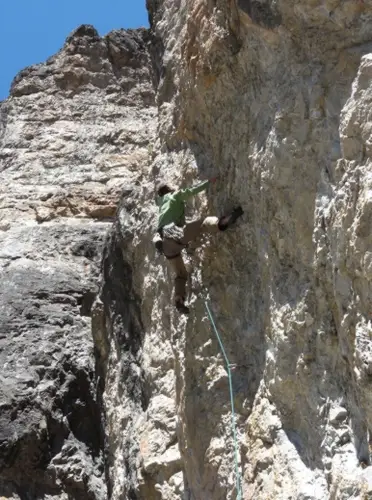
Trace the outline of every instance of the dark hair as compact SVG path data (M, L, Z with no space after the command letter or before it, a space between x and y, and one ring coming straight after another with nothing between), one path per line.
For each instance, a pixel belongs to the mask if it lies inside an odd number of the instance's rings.
M162 197L163 196L174 191L170 186L164 183L162 183L157 186L157 192L158 196Z

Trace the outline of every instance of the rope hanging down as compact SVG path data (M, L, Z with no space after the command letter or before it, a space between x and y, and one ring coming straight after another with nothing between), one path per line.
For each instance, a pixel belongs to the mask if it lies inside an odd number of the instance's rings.
M229 382L229 386L231 405L231 409L232 431L234 442L235 468L236 482L237 496L237 500L243 500L242 492L241 487L241 480L238 463L238 448L236 428L235 417L234 403L231 370L235 365L230 363L227 356L221 339L215 324L212 314L208 305L207 301L205 301L205 304L207 312L215 333L220 346L222 352L226 362Z

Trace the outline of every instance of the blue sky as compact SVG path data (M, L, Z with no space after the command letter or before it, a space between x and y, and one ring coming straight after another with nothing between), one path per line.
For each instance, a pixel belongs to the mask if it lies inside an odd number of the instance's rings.
M8 96L10 84L12 80L20 70L27 66L44 61L60 49L69 33L81 24L93 24L102 36L113 29L126 28L134 28L142 26L148 26L148 18L144 0L0 0L1 4L0 13L0 101Z

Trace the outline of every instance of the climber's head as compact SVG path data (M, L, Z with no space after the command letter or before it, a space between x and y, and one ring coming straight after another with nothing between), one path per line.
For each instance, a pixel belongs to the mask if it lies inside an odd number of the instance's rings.
M160 197L162 197L167 194L175 191L175 189L165 182L163 181L162 181L157 184L156 189L157 195Z

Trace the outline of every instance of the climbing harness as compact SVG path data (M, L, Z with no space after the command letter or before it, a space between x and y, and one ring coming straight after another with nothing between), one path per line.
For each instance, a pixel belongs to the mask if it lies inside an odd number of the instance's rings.
M177 242L178 243L183 244L182 242L184 235L183 227L178 226L174 223L170 223L162 228L162 237L164 238L171 239Z
M234 400L231 371L236 365L230 363L227 356L221 339L215 324L212 314L208 305L207 301L205 301L205 304L207 312L215 333L218 341L225 360L226 361L229 383L230 398L231 402L232 418L231 416L232 424L231 424L234 443L235 467L236 482L237 496L237 500L243 500L242 492L241 487L242 483L238 463L238 448L236 426L235 417Z

